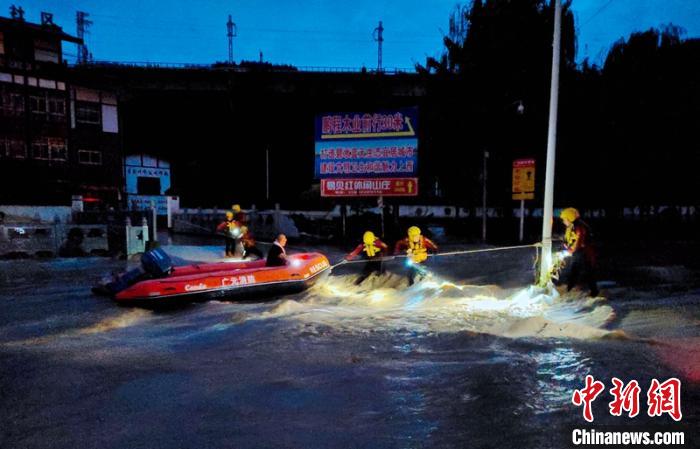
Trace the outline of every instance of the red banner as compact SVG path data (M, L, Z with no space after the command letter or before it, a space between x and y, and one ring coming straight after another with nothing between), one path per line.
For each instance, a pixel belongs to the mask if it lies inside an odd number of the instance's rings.
M418 196L418 178L362 178L360 179L321 179L321 197L352 197L375 196Z

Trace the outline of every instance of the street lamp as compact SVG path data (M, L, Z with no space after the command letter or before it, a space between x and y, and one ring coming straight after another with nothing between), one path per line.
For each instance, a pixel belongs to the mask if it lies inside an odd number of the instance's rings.
M554 177L558 99L561 33L561 0L555 0L555 14L552 61L552 69L550 95L549 123L546 164L545 183L545 192L543 208L542 253L540 265L540 284L545 285L549 282L548 276L552 265L552 240Z

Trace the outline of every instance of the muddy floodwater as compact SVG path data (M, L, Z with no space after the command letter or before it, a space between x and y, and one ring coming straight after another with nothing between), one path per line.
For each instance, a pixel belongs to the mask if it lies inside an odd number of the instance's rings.
M565 294L532 288L532 250L431 260L429 277L408 289L400 263L388 263L388 274L353 285L360 267L345 265L305 293L253 303L205 302L167 311L126 308L90 293L90 286L107 273L125 268L126 262L104 258L0 261L0 448L419 448L428 447L571 448L571 431L576 428L686 431L686 447L700 447L700 292L697 269L680 264L646 264L642 260L628 270L636 275L622 280L602 273L602 297L592 299L577 291ZM594 424L587 424L570 398L589 374L612 388L611 377L640 381L642 413L634 419L609 415L607 391L593 404ZM682 421L676 424L669 416L650 418L646 413L646 391L653 378L664 380L673 377L682 380ZM218 248L171 247L178 260L207 260Z

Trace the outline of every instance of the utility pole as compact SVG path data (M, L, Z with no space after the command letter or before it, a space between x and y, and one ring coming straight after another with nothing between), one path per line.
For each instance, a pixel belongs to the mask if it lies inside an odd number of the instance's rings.
M482 179L483 183L482 188L482 241L486 243L487 229L487 169L487 163L489 155L489 152L485 150L483 156L483 166Z
M78 45L77 60L77 64L84 64L88 62L90 58L87 47L85 43L85 36L88 32L88 28L94 23L86 18L90 15L88 13L80 11L76 11L77 37L81 39L82 43Z
M555 155L556 145L559 78L561 35L561 0L555 0L555 13L553 45L550 97L549 124L547 150L545 182L545 193L543 209L542 248L542 253L540 271L540 283L548 283L548 274L552 265L552 234Z
M383 35L384 27L383 29L382 21L379 21L378 27L374 29L373 35L373 39L378 43L378 59L377 72L382 72L382 45L384 40Z
M270 197L270 173L269 152L269 148L266 148L265 152L266 158L266 200L269 201Z
M228 15L227 27L228 47L228 64L231 65L233 64L233 38L237 36L237 26L232 20L232 16Z

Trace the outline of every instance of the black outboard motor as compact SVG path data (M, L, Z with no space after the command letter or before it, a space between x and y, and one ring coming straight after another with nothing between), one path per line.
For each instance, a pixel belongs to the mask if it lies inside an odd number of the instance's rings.
M172 259L160 248L156 248L143 254L141 261L142 266L117 275L109 281L97 286L92 289L93 293L100 295L112 296L139 282L144 280L164 277L171 273L173 269Z
M143 270L155 278L166 277L173 269L173 264L171 258L160 248L156 248L143 254L141 261Z

